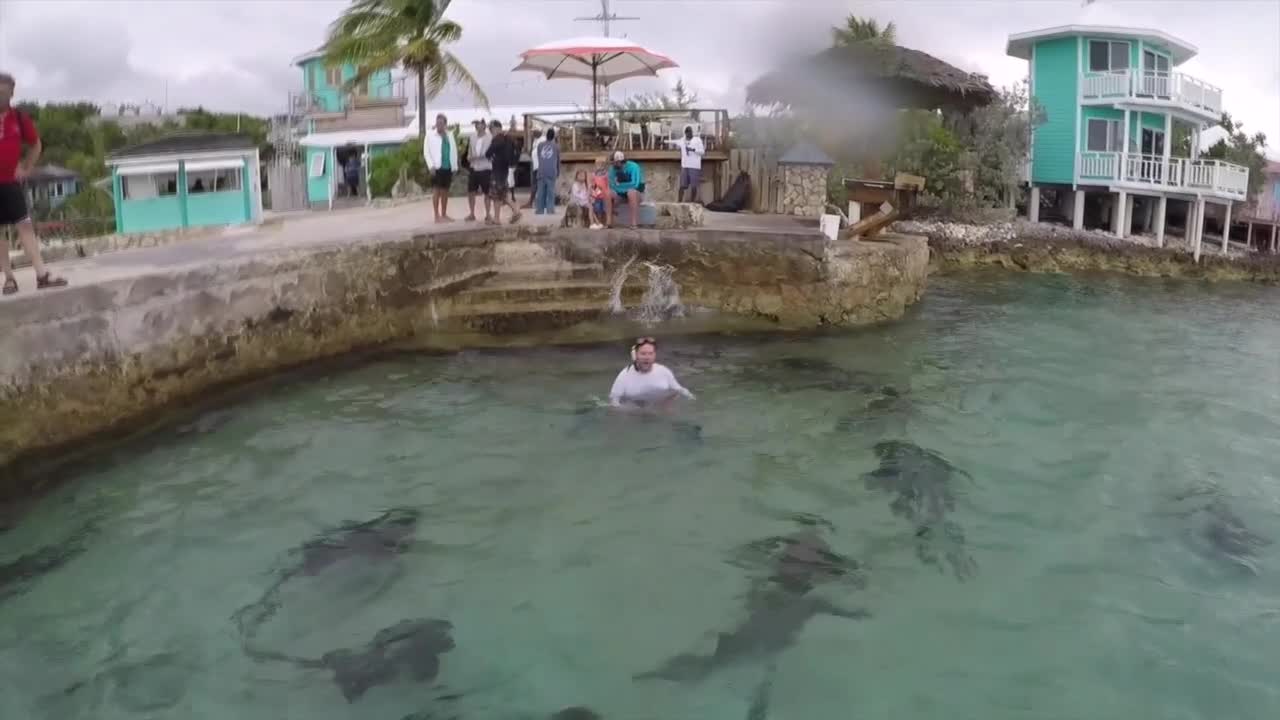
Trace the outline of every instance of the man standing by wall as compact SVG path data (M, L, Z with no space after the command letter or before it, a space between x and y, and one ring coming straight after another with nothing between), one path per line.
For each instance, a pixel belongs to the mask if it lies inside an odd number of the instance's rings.
M482 197L486 222L491 220L492 163L486 156L491 140L485 120L481 119L474 122L475 135L470 142L468 156L470 168L468 180L468 194L469 214L465 220L471 222L476 221L475 209L477 194Z
M702 164L702 159L705 152L705 145L701 137L694 136L692 126L685 126L683 138L667 141L678 148L681 154L681 169L679 181L678 202L685 202L685 189L689 190L687 202L697 202L701 180Z
M42 145L35 126L29 116L11 105L16 83L11 75L0 73L0 229L14 227L28 259L36 273L36 288L41 289L68 285L66 279L52 276L42 261L33 223L29 215L22 183L34 168L42 151ZM3 295L15 294L19 289L9 258L9 240L0 233L0 269L4 273Z
M492 164L492 180L493 224L501 224L501 210L503 206L511 207L512 215L510 223L514 224L520 221L521 213L514 203L514 197L508 184L509 173L513 169L518 157L515 145L508 133L504 132L500 121L494 119L491 124L492 139L486 155Z
M444 114L437 114L434 131L427 134L423 144L424 161L431 176L433 191L433 209L435 222L440 223L454 221L448 216L447 207L453 176L460 164L456 141L447 124L447 119Z

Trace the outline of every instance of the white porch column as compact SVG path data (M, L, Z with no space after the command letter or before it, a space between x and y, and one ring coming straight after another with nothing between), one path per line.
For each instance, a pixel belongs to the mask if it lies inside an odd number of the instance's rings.
M1192 136L1191 157L1192 161L1198 160L1200 143L1200 130L1198 124L1193 130Z
M1167 198L1162 196L1158 200L1156 204L1154 221L1156 229L1156 238L1158 247L1165 247L1165 238L1164 240L1166 218L1167 202Z
M1172 115L1166 112L1165 119L1165 133L1163 147L1163 161L1161 173L1161 182L1168 185L1171 181L1169 163L1171 155L1171 146L1173 137L1172 132Z
M1082 230L1083 226L1085 199L1085 190L1077 190L1074 192L1073 211L1073 228L1077 230Z
M1277 227L1280 227L1276 225L1272 225L1270 242L1271 252L1274 254L1277 248Z
M1245 243L1248 248L1252 249L1252 240L1253 224L1250 220L1247 225L1247 231L1245 241Z
M1127 231L1128 213L1128 194L1122 190L1117 192L1112 215L1112 233L1121 238L1125 237Z
M1122 236L1127 236L1131 233L1134 220L1135 195L1127 194L1126 198L1125 213L1122 226Z
M1032 185L1030 188L1028 203L1028 220L1033 223L1039 223L1040 197L1040 192L1038 186Z
M1126 109L1125 108L1123 124L1124 122L1122 137L1123 137L1122 152L1126 154L1130 152L1130 125L1131 119L1130 110Z
M1225 216L1223 227L1222 252L1223 251L1224 256L1228 250L1229 236L1231 224L1231 216L1232 204L1229 200L1226 205Z

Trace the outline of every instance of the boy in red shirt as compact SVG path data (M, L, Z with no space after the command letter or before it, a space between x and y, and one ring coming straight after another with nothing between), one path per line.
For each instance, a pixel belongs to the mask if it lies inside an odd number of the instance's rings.
M36 272L36 287L42 289L67 285L66 279L52 276L42 262L22 183L35 166L43 148L34 124L29 116L10 105L16 83L11 75L0 73L0 227L15 226L26 255ZM2 291L5 296L16 293L19 288L11 266L7 241L0 240L0 269L5 277ZM23 155L24 146L30 150L24 160Z

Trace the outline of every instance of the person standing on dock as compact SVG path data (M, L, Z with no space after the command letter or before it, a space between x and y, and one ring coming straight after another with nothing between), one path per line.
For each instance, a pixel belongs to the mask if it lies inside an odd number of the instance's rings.
M545 140L538 147L537 153L539 169L536 184L536 214L554 214L556 201L556 185L560 170L560 148L556 138L555 129L548 129Z
M691 125L685 125L683 137L667 141L679 149L681 157L681 168L679 180L678 202L686 202L684 198L686 187L689 191L689 198L687 202L693 203L697 201L701 181L702 165L702 159L705 153L705 145L701 137L695 136Z
M448 215L449 190L452 184L453 176L460 164L456 141L447 124L447 117L443 114L437 114L434 132L427 134L423 144L423 150L426 166L432 177L434 219L436 223L445 223L454 221Z
M0 73L0 229L14 226L27 258L36 272L36 289L67 286L67 280L52 275L42 261L33 222L29 215L23 183L35 167L42 151L42 144L34 123L26 113L12 106L11 102L17 83L11 75ZM8 239L0 235L0 270L4 273L3 295L18 293L19 287L11 265Z
M515 203L508 183L510 171L514 168L517 158L515 145L509 134L503 131L501 122L495 119L490 123L493 136L486 154L492 165L492 178L493 224L501 224L501 207L510 207L512 211L510 223L515 224L520 220L521 214Z
M475 135L470 144L468 155L470 168L468 179L468 194L469 214L465 221L472 222L477 220L475 209L477 195L482 196L486 223L491 221L492 164L486 155L492 138L488 133L485 121L481 119L474 122Z

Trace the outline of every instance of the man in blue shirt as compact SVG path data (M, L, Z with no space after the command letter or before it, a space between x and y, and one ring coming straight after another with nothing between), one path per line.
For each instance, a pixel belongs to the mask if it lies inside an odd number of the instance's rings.
M640 198L645 188L641 168L636 162L626 160L621 150L613 154L613 162L608 171L608 179L610 192L606 194L606 226L612 227L613 211L615 203L627 203L630 208L630 225L633 229L637 227Z

